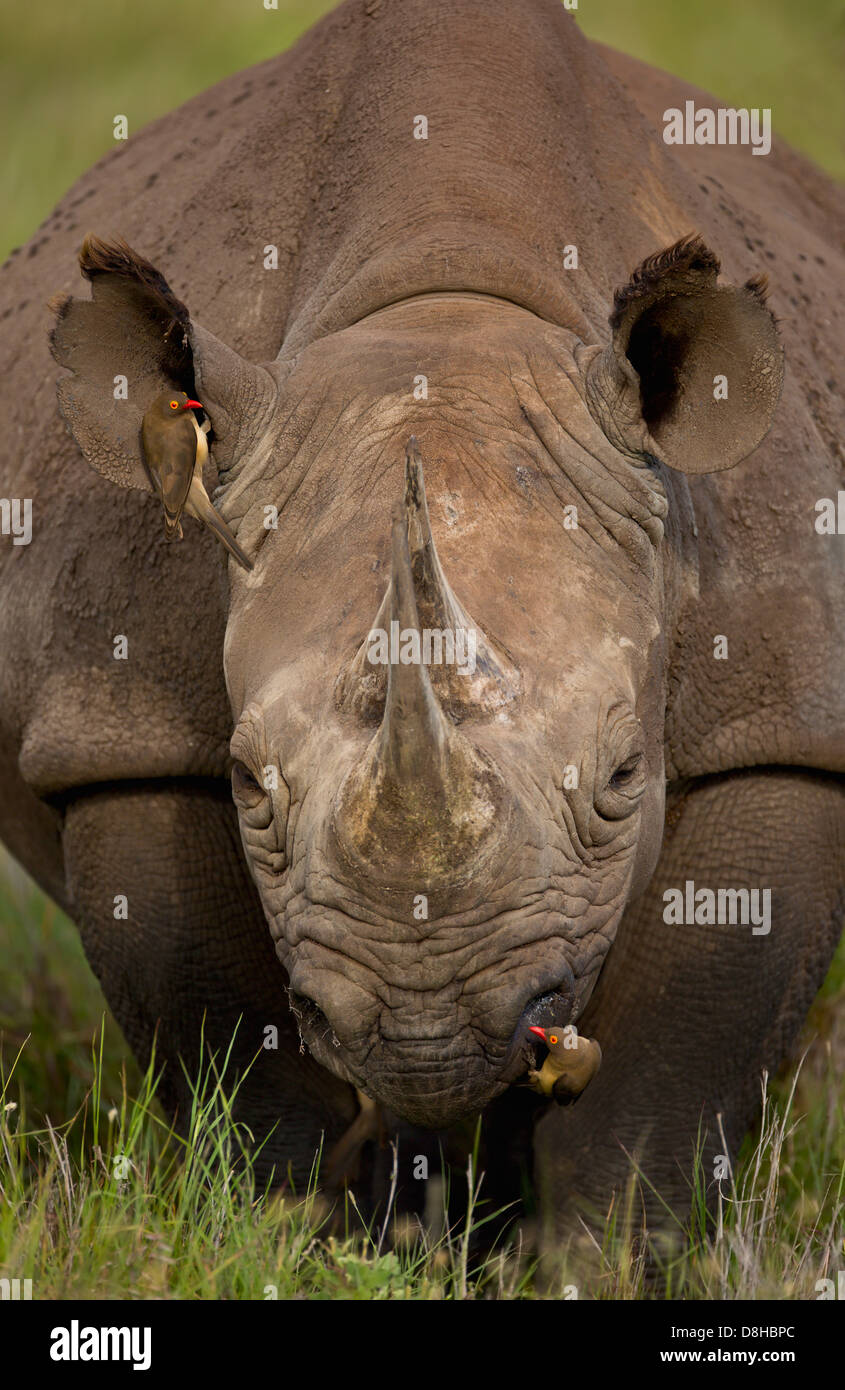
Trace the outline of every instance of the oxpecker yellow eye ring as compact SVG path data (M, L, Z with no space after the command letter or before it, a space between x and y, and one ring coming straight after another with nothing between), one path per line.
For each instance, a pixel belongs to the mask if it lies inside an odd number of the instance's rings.
M556 1045L558 1041L557 1035L551 1034L549 1036L549 1043Z
M171 400L169 404L171 409L178 409L179 403L175 400Z

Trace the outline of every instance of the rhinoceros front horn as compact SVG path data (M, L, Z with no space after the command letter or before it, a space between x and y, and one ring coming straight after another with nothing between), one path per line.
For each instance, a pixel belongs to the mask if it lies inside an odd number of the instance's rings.
M391 580L371 634L384 634L386 676L382 720L361 761L346 777L336 799L333 826L341 851L372 879L395 885L442 888L465 881L494 850L505 830L507 795L504 783L489 758L458 730L454 719L473 713L482 718L516 696L519 686L518 672L489 643L456 600L443 575L431 533L418 448L411 439L406 456L405 498L393 514ZM369 643L364 645L337 684L338 704L364 717L379 705L378 680L367 672ZM445 713L437 691L441 692L452 718Z

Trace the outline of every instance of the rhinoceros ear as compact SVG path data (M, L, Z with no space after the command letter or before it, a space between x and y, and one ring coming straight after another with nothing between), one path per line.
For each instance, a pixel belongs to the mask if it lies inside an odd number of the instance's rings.
M214 429L214 439L223 459L234 453L242 412L259 390L276 390L267 372L252 365L193 322L185 305L178 299L159 270L120 240L105 242L91 235L85 238L79 257L81 272L93 285L90 301L59 295L50 302L58 318L49 339L54 359L72 374L59 379L57 390L60 408L69 428L90 465L113 483L124 487L151 490L141 450L140 429L145 409L156 396L174 388L195 397L200 388Z
M757 277L740 288L717 284L719 260L695 235L646 260L616 294L610 321L613 337L608 348L590 350L585 361L586 398L591 412L611 442L624 453L640 458L649 455L686 474L701 474L733 468L761 442L771 425L783 381L783 352L773 315L766 306L766 277Z

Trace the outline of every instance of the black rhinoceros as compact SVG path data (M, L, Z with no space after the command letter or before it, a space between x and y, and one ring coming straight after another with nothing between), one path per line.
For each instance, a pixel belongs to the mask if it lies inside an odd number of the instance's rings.
M340 1142L367 1096L395 1123L442 1132L483 1111L489 1160L514 1185L533 1162L546 1232L565 1231L576 1202L603 1209L635 1154L651 1187L681 1209L700 1126L707 1160L737 1145L755 1109L761 1068L776 1066L794 1040L840 936L845 884L843 538L828 521L840 487L843 265L834 237L842 210L831 184L789 148L665 143L665 111L714 108L712 98L586 41L556 0L348 1L284 55L229 79L143 131L85 175L2 274L4 494L33 502L31 544L4 538L0 718L4 842L78 922L87 955L134 1052L145 1060L157 1026L166 1104L183 1110L200 1039L221 1050L240 1019L234 1063L259 1056L239 1096L239 1113L258 1135L276 1126L263 1158L302 1180L319 1141ZM216 504L255 566L238 569L197 525L169 546L141 457L139 422L153 397L177 388L200 400L210 421ZM562 1030L574 1023L604 1061L574 1105L525 1088L546 1055L534 1027Z

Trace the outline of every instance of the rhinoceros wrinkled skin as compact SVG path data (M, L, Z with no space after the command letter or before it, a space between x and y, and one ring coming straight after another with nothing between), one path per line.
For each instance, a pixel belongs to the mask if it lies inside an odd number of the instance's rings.
M707 1164L736 1148L755 1110L761 1069L776 1067L794 1041L841 933L844 877L843 537L818 533L816 503L842 488L837 370L844 333L840 198L827 180L788 148L666 146L663 110L712 98L585 40L555 0L355 3L332 12L290 52L227 80L141 132L87 173L2 273L4 496L33 499L32 544L2 543L1 830L7 846L78 923L87 955L136 1056L165 1059L164 1103L184 1114L188 1098L178 1059L225 1047L240 1018L233 1067L256 1056L236 1111L259 1136L274 1129L261 1160L302 1183L318 1143L342 1140L366 1095L403 1134L403 1163L442 1132L484 1113L486 1160L512 1199L532 1163L546 1237L560 1236L625 1183L632 1154L665 1202L683 1210L699 1127ZM210 420L216 504L256 567L247 574L195 525L168 546L143 466L137 431L147 403L171 387L198 396ZM575 1103L561 1106L523 1086L540 1057L528 1025L575 1023L601 1046L602 1066ZM664 893L768 889L769 924L664 921ZM369 660L369 633L472 632L464 666Z

